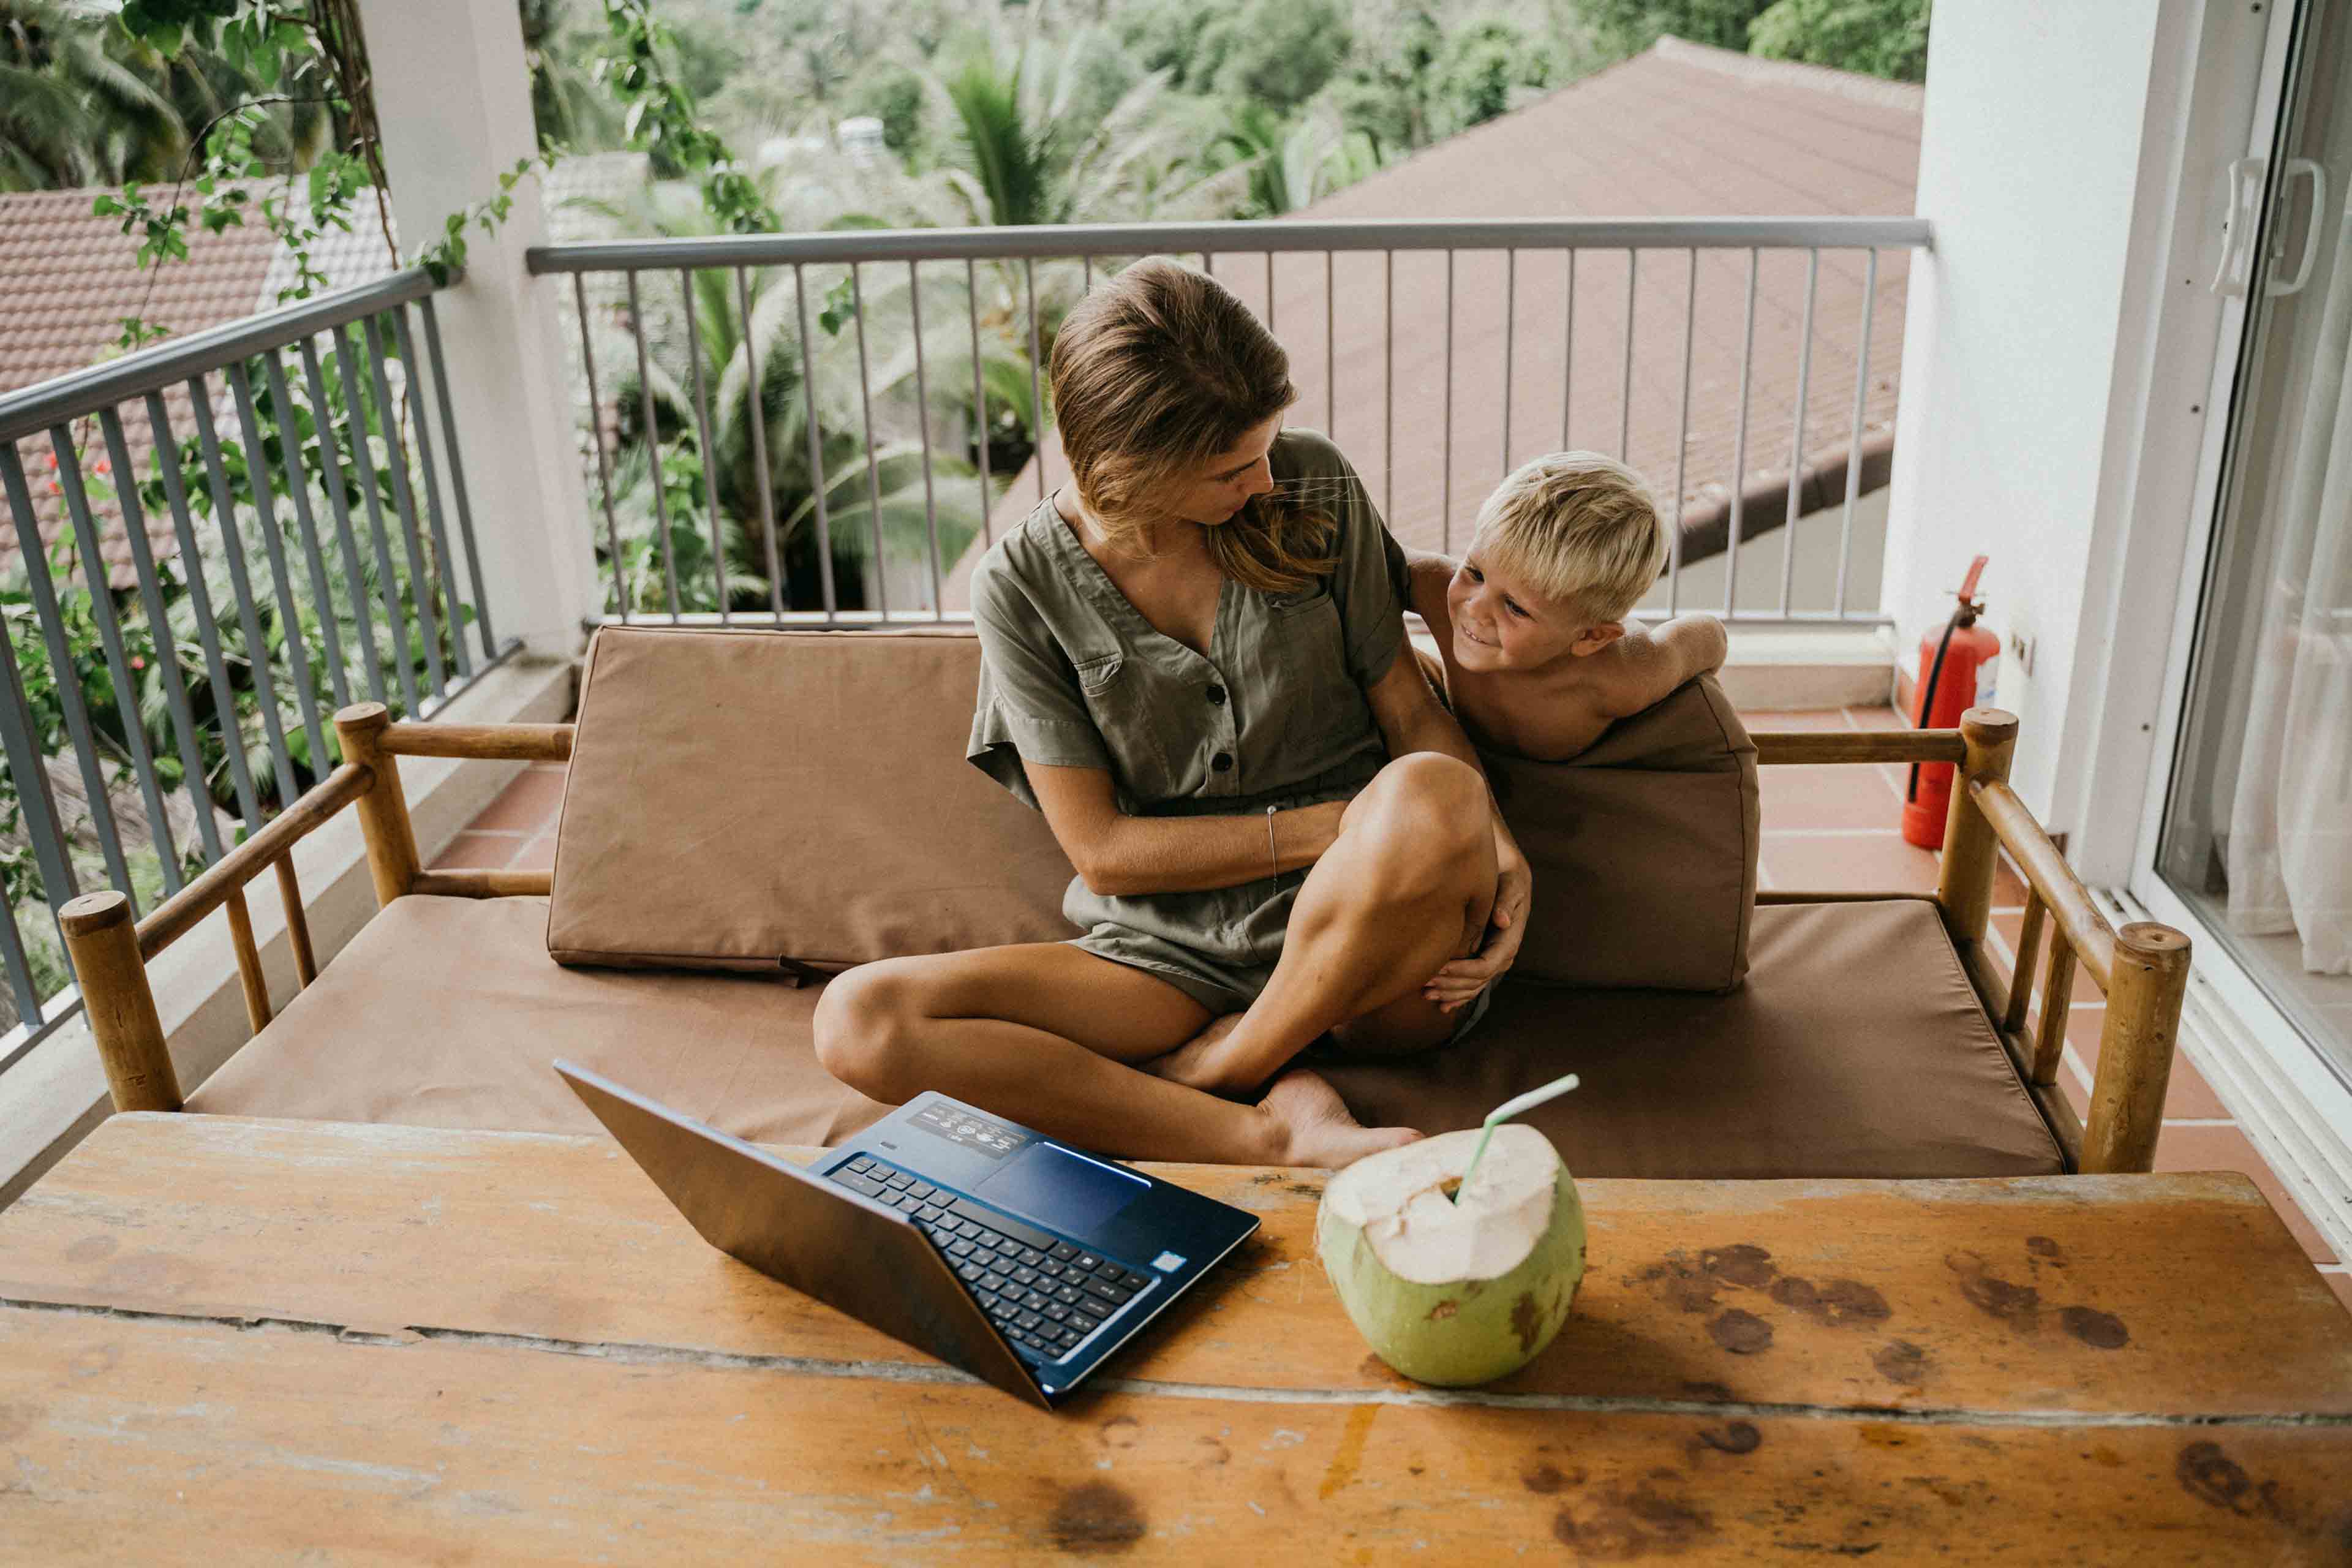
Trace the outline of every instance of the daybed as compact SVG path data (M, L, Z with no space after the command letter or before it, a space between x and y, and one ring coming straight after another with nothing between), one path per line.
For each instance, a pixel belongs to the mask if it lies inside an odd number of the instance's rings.
M345 761L299 802L136 925L118 892L74 900L63 920L117 1108L573 1132L593 1126L548 1064L573 1057L739 1135L782 1143L837 1141L884 1110L831 1079L813 1055L809 1021L828 974L876 957L1071 935L1058 910L1070 868L1041 819L963 761L979 655L969 634L631 629L604 629L589 650L576 724L488 726L393 722L373 703L337 715ZM1747 735L1711 680L1622 724L1574 764L1490 763L1500 795L1539 873L1527 952L1480 1029L1454 1050L1328 1071L1360 1117L1437 1130L1466 1125L1515 1092L1573 1068L1584 1087L1535 1116L1579 1175L1643 1177L1967 1176L2147 1170L2156 1143L2189 960L2186 939L2155 924L2112 929L2006 781L2017 723L1996 710L1971 710L1958 731ZM1960 767L1937 894L1755 891L1757 763L1955 763ZM401 755L570 761L553 871L422 869L397 773ZM236 938L255 1037L183 1104L142 965L205 916L223 909ZM348 805L359 811L381 910L323 970L314 966L288 858L295 842ZM2054 1085L2076 968L2109 998L2087 1130ZM301 990L273 1017L241 889L274 868L287 900ZM1985 945L2000 846L2023 877L2024 940L2005 974ZM2053 1005L2028 1032L2035 973Z

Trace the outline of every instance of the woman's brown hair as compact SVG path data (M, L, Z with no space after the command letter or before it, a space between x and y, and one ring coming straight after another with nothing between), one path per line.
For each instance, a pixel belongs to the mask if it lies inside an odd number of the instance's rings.
M1117 547L1163 518L1150 500L1155 491L1235 445L1297 399L1285 350L1241 302L1214 279L1166 258L1139 260L1087 296L1064 319L1050 355L1050 371L1057 427L1080 499ZM1337 525L1328 514L1303 507L1277 491L1253 499L1231 522L1207 529L1208 547L1221 572L1246 587L1274 593L1296 591L1337 566Z

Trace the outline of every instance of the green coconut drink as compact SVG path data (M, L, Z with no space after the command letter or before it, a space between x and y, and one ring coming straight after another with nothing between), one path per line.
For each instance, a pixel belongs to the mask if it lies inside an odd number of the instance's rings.
M1330 1180L1319 1206L1317 1229L1318 1255L1353 1322L1384 1363L1409 1378L1443 1387L1483 1384L1514 1373L1543 1351L1564 1324L1583 1270L1586 1226L1576 1186L1550 1142L1532 1128L1512 1124L1442 1134L1358 1161Z

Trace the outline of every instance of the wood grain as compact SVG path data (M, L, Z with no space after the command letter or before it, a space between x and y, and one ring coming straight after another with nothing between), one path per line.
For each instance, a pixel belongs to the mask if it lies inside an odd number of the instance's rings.
M1941 1422L1718 1409L1648 1415L1350 1399L1213 1399L1110 1386L1047 1415L970 1382L841 1375L697 1357L594 1358L463 1341L344 1342L324 1334L0 1310L0 1532L15 1560L37 1563L415 1562L1036 1562L1106 1556L1187 1564L1652 1560L1749 1563L1881 1554L1879 1561L2342 1563L2352 1534L2352 1432L2340 1426Z
M574 732L573 724L464 724L442 722L394 722L382 732L378 745L386 754L474 759L567 762L572 753Z
M1934 1182L1585 1183L1590 1268L1568 1327L1548 1352L1496 1391L1604 1400L1981 1411L2250 1415L2352 1414L2352 1321L2249 1182L2218 1175ZM628 1160L599 1139L188 1116L114 1118L0 1217L0 1298L235 1319L282 1319L377 1332L423 1328L542 1337L582 1346L652 1345L832 1362L929 1364L917 1353L707 1247ZM1144 1382L1382 1394L1412 1387L1375 1361L1340 1310L1311 1248L1319 1173L1171 1165L1162 1174L1262 1215L1261 1236L1117 1363L1119 1376Z

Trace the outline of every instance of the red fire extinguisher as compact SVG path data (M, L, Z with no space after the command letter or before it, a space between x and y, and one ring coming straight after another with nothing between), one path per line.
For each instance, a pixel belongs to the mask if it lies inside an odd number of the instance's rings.
M1990 700L1990 671L2001 648L1998 637L1977 623L1984 608L1975 591L1989 557L1976 556L1958 594L1958 606L1940 635L1929 634L1921 640L1913 720L1916 728L1954 728L1967 709ZM1902 836L1915 847L1939 850L1944 840L1954 770L1953 763L1913 763L1901 819Z

